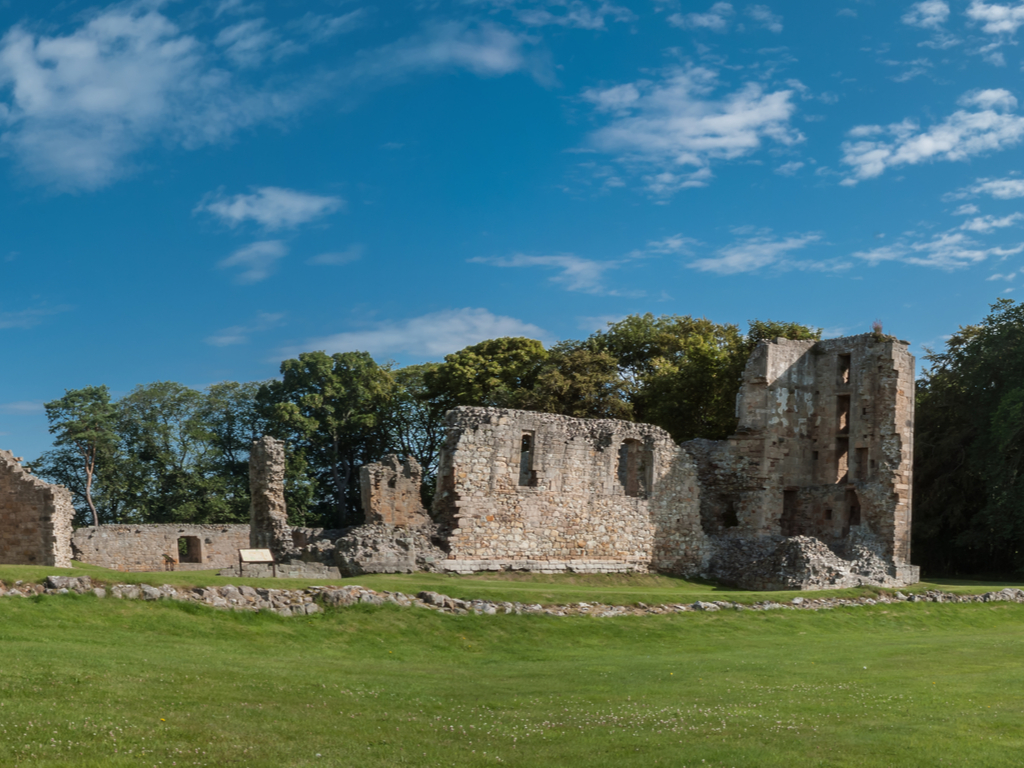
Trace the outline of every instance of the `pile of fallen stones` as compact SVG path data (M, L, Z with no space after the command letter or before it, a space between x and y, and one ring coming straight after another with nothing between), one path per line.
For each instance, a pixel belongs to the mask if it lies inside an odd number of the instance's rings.
M376 591L355 585L341 587L313 586L298 590L288 590L234 586L185 588L165 584L159 587L146 584L115 584L108 588L93 585L89 577L48 576L44 584L18 582L9 586L0 581L0 596L27 597L42 594L91 593L100 598L185 601L222 609L255 611L268 610L283 616L315 615L326 607L342 607L357 604L381 605L389 603L404 607L417 607L449 614L534 614L554 616L582 616L605 617L669 614L731 610L827 610L836 608L908 602L962 603L1014 602L1024 604L1024 590L1011 588L977 595L962 595L933 590L919 594L905 595L901 592L873 597L844 598L826 597L796 597L786 602L766 600L748 604L725 601L699 601L692 603L618 606L586 602L549 606L513 602L459 599L431 591L424 591L412 596L398 592Z

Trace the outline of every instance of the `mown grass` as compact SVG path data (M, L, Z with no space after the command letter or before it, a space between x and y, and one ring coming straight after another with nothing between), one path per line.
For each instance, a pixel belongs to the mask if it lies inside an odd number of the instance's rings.
M448 616L416 609L358 606L300 619L265 614L227 613L187 604L101 600L89 595L0 600L0 766L487 766L858 766L1019 765L1024 743L1024 606L1013 604L900 604L822 611L746 611L607 619L534 616Z
M88 575L99 583L129 583L170 584L185 587L236 584L284 589L299 589L313 584L326 585L358 584L368 588L414 594L423 590L437 591L462 599L480 599L525 603L560 604L583 602L625 605L686 603L721 600L750 604L768 599L786 601L796 597L855 597L896 591L872 587L816 592L751 592L708 583L655 574L564 574L550 575L507 572L484 573L467 576L425 573L407 574L375 574L343 579L265 579L221 577L214 571L193 571L121 572L78 563L73 569L0 565L0 578L9 584L17 580L40 581L50 574ZM964 594L975 594L999 590L1006 586L1021 587L1021 582L983 582L963 580L933 580L902 589L906 593L935 589Z

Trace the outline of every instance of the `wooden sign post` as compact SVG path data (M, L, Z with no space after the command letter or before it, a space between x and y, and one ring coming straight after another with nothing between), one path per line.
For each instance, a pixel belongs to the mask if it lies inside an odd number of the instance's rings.
M273 577L277 579L276 564L270 549L239 549L239 576L243 576L242 569L244 563L257 564L272 564L272 569Z

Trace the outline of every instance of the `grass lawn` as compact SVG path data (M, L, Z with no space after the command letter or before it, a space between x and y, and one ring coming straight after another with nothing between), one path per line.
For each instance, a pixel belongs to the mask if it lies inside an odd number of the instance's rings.
M531 616L449 616L421 610L360 606L299 619L266 614L229 613L188 605L72 596L0 599L0 765L5 766L447 766L859 766L1020 765L1024 746L1024 604L900 604L822 611L726 612L608 619Z

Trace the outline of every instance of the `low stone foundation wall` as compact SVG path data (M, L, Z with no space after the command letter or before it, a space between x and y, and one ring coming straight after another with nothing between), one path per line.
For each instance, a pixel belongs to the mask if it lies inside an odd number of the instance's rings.
M249 525L104 525L80 528L74 532L71 542L75 559L88 564L124 571L203 570L237 566L239 549L249 548Z
M523 571L549 574L570 572L575 573L612 573L647 572L647 568L641 564L632 564L610 560L507 560L509 561L452 559L441 561L440 566L446 572L465 574L483 571Z

